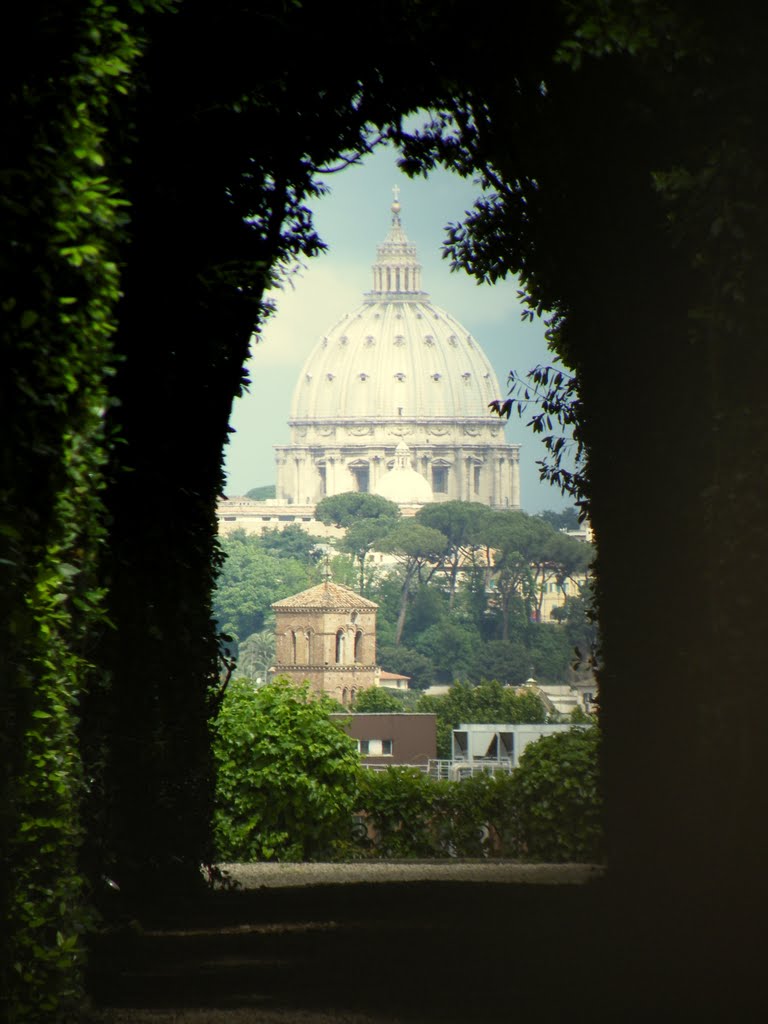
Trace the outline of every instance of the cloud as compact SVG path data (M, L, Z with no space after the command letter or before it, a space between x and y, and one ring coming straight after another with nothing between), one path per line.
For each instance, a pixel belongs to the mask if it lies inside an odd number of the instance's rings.
M294 367L297 377L301 366L322 334L337 322L343 314L359 305L362 299L359 265L343 263L337 259L330 263L319 262L304 270L282 289L269 293L268 298L274 301L276 308L265 324L258 343L253 346L251 368L254 373L269 367Z

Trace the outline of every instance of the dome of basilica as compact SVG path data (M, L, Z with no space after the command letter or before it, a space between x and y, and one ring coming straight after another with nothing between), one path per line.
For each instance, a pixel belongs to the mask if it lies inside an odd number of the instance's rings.
M374 290L366 294L358 308L343 316L317 344L304 365L293 395L290 418L294 422L347 419L360 422L369 419L455 419L488 421L488 404L501 394L496 375L482 350L467 329L452 316L432 303L429 296L419 289L420 268L415 262L415 247L407 242L396 211L388 239L379 249L379 258L374 268Z
M518 446L506 444L502 423L488 412L488 404L501 394L496 376L478 342L464 326L433 302L421 286L421 271L415 247L409 242L401 222L398 198L391 206L391 225L373 266L373 286L356 309L342 317L317 343L299 374L290 410L291 445L276 446L278 500L310 504L327 495L353 490L375 491L395 462L395 449L404 441L410 451L410 469L421 476L434 501L455 498L484 502L497 507L519 507Z

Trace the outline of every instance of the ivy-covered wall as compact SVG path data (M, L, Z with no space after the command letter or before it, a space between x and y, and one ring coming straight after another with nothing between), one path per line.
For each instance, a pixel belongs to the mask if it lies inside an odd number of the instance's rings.
M3 142L0 253L0 417L0 731L0 892L0 989L5 1020L34 1022L72 1020L81 997L84 930L88 922L78 861L82 832L80 806L87 783L82 770L77 734L80 699L95 679L92 661L95 636L106 627L98 564L106 535L103 512L105 452L104 416L114 364L112 338L120 282L116 254L125 208L107 168L106 122L114 98L125 89L138 48L115 9L94 3L28 4L19 13L24 29L15 36L17 48L3 66Z

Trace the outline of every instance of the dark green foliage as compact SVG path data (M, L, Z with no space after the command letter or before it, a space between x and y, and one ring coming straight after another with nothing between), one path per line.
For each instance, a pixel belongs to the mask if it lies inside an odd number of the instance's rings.
M557 631L553 622L541 623L548 635L540 634L533 623L540 621L546 592L569 581L571 589L583 579L593 555L592 548L558 532L542 519L519 512L494 511L485 506L464 502L450 502L421 509L414 522L400 522L381 546L399 551L401 570L375 582L369 593L379 602L379 627L382 646L389 649L397 639L431 659L438 680L445 683L460 677L474 682L495 678L519 685L532 675L541 681L563 682L573 661L577 618L587 616L586 604L573 600L572 629ZM450 532L421 535L417 527L434 521ZM509 654L510 662L501 667L503 649ZM395 579L400 581L399 602L395 600Z
M458 501L451 501L423 506L416 515L417 522L441 532L446 539L446 549L443 560L446 568L449 584L450 606L453 607L461 569L474 563L482 543L478 541L478 525L488 513L487 507L478 503Z
M276 486L273 484L256 487L251 489L246 492L245 497L258 501L261 501L269 499L274 499L276 495Z
M356 809L363 815L373 838L368 850L377 856L389 858L428 857L436 855L435 827L436 804L440 786L417 768L393 766L382 772L362 770Z
M82 838L82 804L85 790L77 732L80 707L89 687L101 685L92 669L94 639L107 628L97 567L105 536L102 506L106 441L103 417L114 367L113 330L120 289L118 250L125 236L124 205L116 180L104 171L109 154L108 119L116 99L127 90L139 49L134 33L115 9L94 4L30 4L9 16L0 95L2 132L0 230L0 418L0 751L0 987L4 1019L42 1024L75 1020L82 995L83 937L91 916L82 904L85 885L78 861Z
M379 644L377 657L380 664L385 670L405 675L410 678L410 687L417 690L426 689L435 682L435 671L433 663L429 657L401 644L396 646L392 644L385 645Z
M544 510L536 514L541 519L556 530L570 530L575 531L579 529L579 511L575 505L560 511L550 510Z
M514 794L522 853L530 859L554 862L600 862L603 857L602 803L600 794L598 764L599 733L596 727L587 730L577 729L543 738L527 747L514 774Z
M407 644L413 641L425 630L448 619L450 615L449 599L443 588L441 579L434 578L429 584L423 584L413 588L409 598L408 614L403 631L402 641Z
M269 539L266 546L261 537L236 531L222 540L222 549L225 556L214 597L213 609L220 629L236 642L264 629L266 620L271 614L271 604L307 588L319 580L308 560L270 552ZM271 547L272 552L287 550L279 545Z
M425 629L413 643L418 652L429 659L434 669L436 681L443 683L452 683L460 679L465 679L475 662L479 638L471 627L451 619L447 619Z
M501 683L495 681L473 686L465 682L455 683L444 696L423 695L418 702L417 711L437 714L437 735L438 757L447 758L451 757L451 731L462 723L540 723L546 721L546 711L539 697L530 689L515 690L503 687Z
M324 498L318 503L315 513L320 522L345 528L345 535L338 543L339 550L351 555L358 565L359 573L357 584L360 594L367 591L366 559L371 550L379 548L393 525L400 517L399 507L394 503L380 496L365 492L347 492Z
M395 644L399 643L403 633L410 591L415 582L428 582L440 564L447 545L447 539L440 531L422 525L414 520L402 520L393 525L381 542L381 550L393 553L400 563L401 595L395 637Z
M281 678L257 690L244 680L230 683L216 722L214 748L217 765L215 836L217 856L224 861L271 860L301 861L328 857L337 838L343 835L354 807L359 764L355 743L328 716L337 709L336 703L310 695L308 689Z
M268 628L261 632L252 634L238 644L236 669L234 673L237 678L243 678L253 681L259 680L263 683L268 677L269 668L273 666L275 659L276 639L274 629Z
M502 773L494 774L480 773L459 781L443 783L440 804L440 835L442 844L451 856L473 858L499 857L504 858L518 858L521 852L518 828L518 817L513 776Z
M524 639L505 642L500 640L483 641L475 647L472 665L467 677L472 682L497 681L502 684L520 686L533 676L540 681L546 681L534 667L531 648L525 643L530 635L527 628L520 632ZM558 677L563 678L564 672ZM564 671L565 665L560 666Z
M376 686L361 691L357 697L351 709L353 712L360 713L402 712L404 709L403 702L397 695L380 686Z
M416 769L394 767L382 772L362 771L356 809L366 828L356 827L354 837L340 848L346 857L381 858L527 858L552 862L601 862L602 837L599 820L600 806L595 789L595 747L584 741L579 748L564 744L536 764L547 764L547 769L536 768L539 778L533 782L531 769L521 776L522 768L511 774L479 774L457 781L437 781ZM551 773L555 780L549 792L541 780ZM534 794L538 785L543 804L539 808ZM537 749L547 738L529 746L525 754Z
M317 564L321 557L321 552L318 548L318 539L309 534L298 525L294 523L281 530L274 529L265 531L259 537L260 543L264 550L273 555L280 558L291 558L311 566Z
M322 523L347 528L362 519L382 520L388 523L401 517L399 507L394 502L375 494L364 492L348 492L324 498L317 504L316 515Z

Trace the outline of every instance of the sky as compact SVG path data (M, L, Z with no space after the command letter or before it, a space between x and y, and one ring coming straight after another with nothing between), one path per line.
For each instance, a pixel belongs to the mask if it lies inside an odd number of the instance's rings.
M360 304L363 293L372 287L372 268L377 244L383 240L391 222L392 186L400 186L401 220L410 241L416 245L422 268L422 286L435 304L459 320L482 346L498 376L501 397L506 397L508 371L524 372L551 359L546 347L543 322L523 322L514 279L492 285L478 284L463 271L451 272L449 263L440 256L447 223L461 220L479 192L474 183L444 171L436 171L426 179L409 179L397 168L395 150L383 146L362 163L327 177L330 193L311 202L315 225L329 250L290 275L290 283L270 295L277 308L264 327L246 368L251 381L247 394L235 402L230 424L234 429L226 454L227 496L241 495L253 487L275 483L274 445L291 442L287 421L293 389L305 361L317 341L340 318ZM514 413L506 427L507 442L521 444L521 502L526 513L563 508L573 503L556 489L540 481L536 461L544 456L543 445Z

